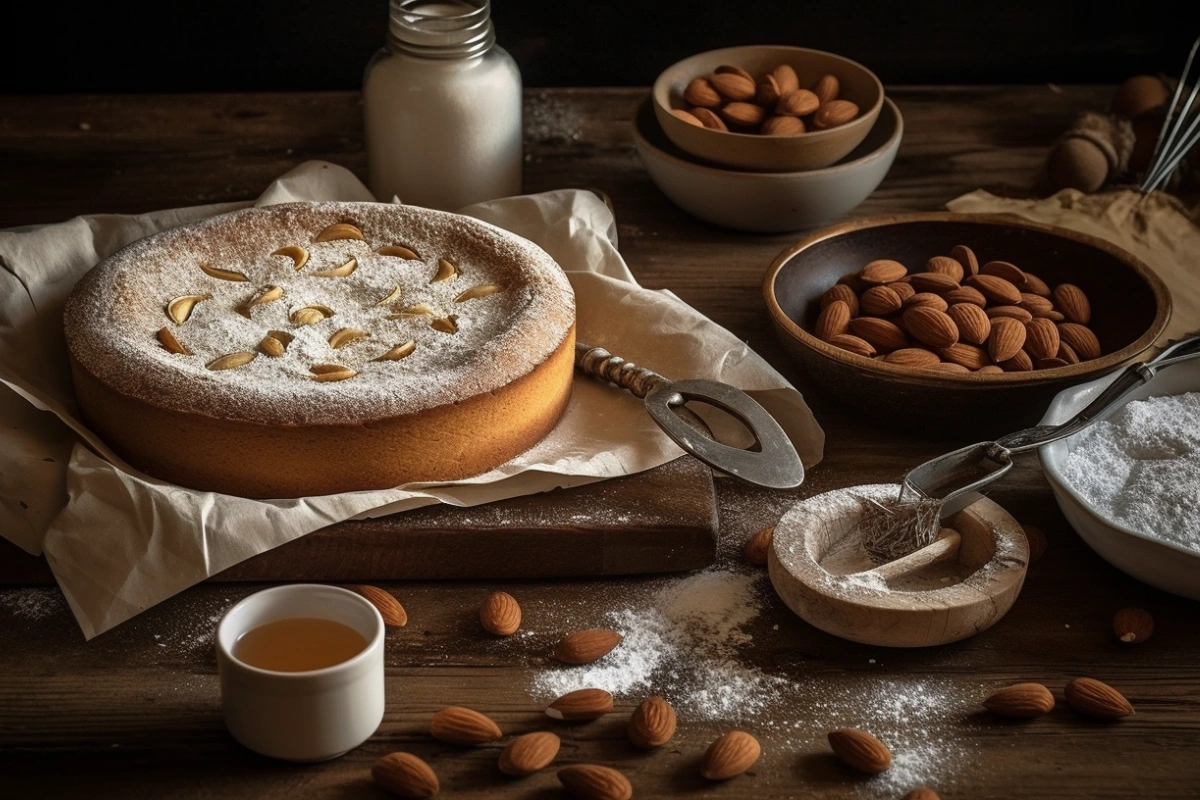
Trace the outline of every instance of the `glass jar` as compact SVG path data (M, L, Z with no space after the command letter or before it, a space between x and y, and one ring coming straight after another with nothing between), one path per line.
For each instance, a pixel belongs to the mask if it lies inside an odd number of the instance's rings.
M369 61L364 74L363 100L369 188L379 201L387 202L396 197L403 203L452 211L477 202L520 194L522 170L522 84L518 68L509 54L495 43L489 0L391 0L389 28L385 46Z

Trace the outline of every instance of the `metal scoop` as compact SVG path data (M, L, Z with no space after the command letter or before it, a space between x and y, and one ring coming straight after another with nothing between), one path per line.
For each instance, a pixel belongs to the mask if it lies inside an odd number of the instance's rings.
M709 380L691 380L671 381L656 372L629 362L601 348L576 343L575 367L585 374L616 385L645 400L646 410L664 432L684 450L715 469L752 484L769 488L795 488L802 483L804 475L803 465L789 438L774 418L750 396L728 384ZM689 400L706 403L725 411L746 427L756 442L747 449L740 449L716 441L682 419L678 412Z
M1001 478L1013 465L1012 457L1070 436L1113 413L1120 405L1119 401L1136 388L1152 379L1157 372L1175 364L1200 356L1200 336L1193 335L1178 342L1146 362L1129 366L1085 408L1065 423L1032 427L1000 438L995 441L978 443L935 458L909 471L901 482L900 498L901 503L933 500L941 503L940 519L952 514L976 501L979 490Z

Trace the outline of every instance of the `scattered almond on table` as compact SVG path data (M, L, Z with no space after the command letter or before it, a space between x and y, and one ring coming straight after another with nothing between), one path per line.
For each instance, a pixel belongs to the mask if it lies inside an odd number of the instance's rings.
M460 706L452 706L441 709L434 714L431 722L430 733L434 738L447 743L459 745L478 745L501 739L503 734L497 724L488 716L480 712Z
M1008 261L992 260L981 265L968 245L956 245L948 255L934 255L918 272L895 260L883 258L869 262L856 273L845 276L823 294L812 334L829 344L861 356L904 367L950 373L1013 371L1017 372L1066 366L1102 356L1101 344L1088 325L1092 311L1086 294L1075 284L1063 283L1053 287Z
M1022 524L1022 529L1026 537L1029 549L1030 563L1038 562L1044 554L1047 546L1047 540L1044 532L1037 526Z
M520 628L522 613L520 606L514 597L506 592L498 591L488 596L482 605L479 612L480 622L484 629L490 633L501 636L510 636Z
M902 800L940 800L939 795L933 790L927 787L917 787L905 794Z
M1124 608L1115 613L1112 623L1114 633L1121 642L1128 644L1137 644L1146 641L1154 632L1154 621L1152 616L1148 611L1138 608Z
M376 759L371 769L372 778L381 788L398 797L419 800L434 797L440 789L438 778L430 766L417 756L404 752L393 752Z
M374 605L379 612L385 624L390 627L402 627L406 625L408 620L407 612L394 595L378 587L370 585L352 585L346 587L362 596Z
M557 776L567 792L581 800L629 800L633 793L632 785L622 773L610 767L592 764L578 764L558 769Z
M712 74L696 77L689 82L681 96L686 107L672 109L672 115L690 124L715 130L776 136L791 136L838 127L856 119L860 114L859 105L840 97L840 80L833 74L822 75L810 88L802 87L794 69L789 64L782 64L756 78L742 68L728 65L718 66Z
M673 738L677 724L676 712L669 702L658 696L649 696L634 711L628 723L627 734L630 741L635 747L642 749L651 749L661 747Z
M702 777L713 781L727 780L742 774L755 764L761 755L761 746L754 736L744 730L731 730L712 742L703 756L700 768Z
M555 645L554 656L557 660L570 664L584 664L593 662L605 656L619 645L623 638L619 633L605 629L585 629L566 634Z
M1068 705L1077 712L1098 719L1113 720L1134 714L1135 710L1128 700L1118 691L1104 682L1086 677L1071 680L1065 687L1065 696Z
M498 767L503 774L514 777L526 776L541 770L553 762L561 746L561 739L555 734L548 731L537 731L518 736L508 743L499 756Z
M613 711L614 705L612 696L608 691L597 688L581 688L567 693L554 700L545 710L546 715L554 719L565 721L587 721L596 719Z
M1002 716L1018 718L1032 718L1042 716L1052 711L1055 706L1055 699L1049 689L1040 683L1032 682L1022 682L1005 687L995 692L983 701L982 706L992 713Z
M773 538L773 527L767 527L760 530L747 539L743 548L743 556L747 563L759 566L766 565Z
M827 737L834 754L846 765L860 772L871 774L878 774L888 769L892 762L892 757L889 749L883 742L870 733L857 729L841 729L828 732Z

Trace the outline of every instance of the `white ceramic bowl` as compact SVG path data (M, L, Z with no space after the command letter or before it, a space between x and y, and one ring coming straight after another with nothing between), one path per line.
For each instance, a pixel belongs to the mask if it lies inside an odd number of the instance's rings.
M903 121L899 110L891 100L884 98L882 111L870 133L849 155L829 168L792 172L756 172L722 168L700 163L671 143L659 126L649 97L639 109L634 122L633 138L638 153L653 182L679 207L703 221L736 230L759 233L793 232L831 223L863 202L884 179L894 160L903 135Z
M1062 465L1085 433L1045 446L1039 450L1040 462L1060 508L1070 524L1093 550L1118 569L1152 586L1191 599L1200 600L1200 554L1176 545L1136 531L1107 519L1097 513L1063 477ZM1200 360L1178 364L1159 373L1150 381L1132 392L1125 402L1154 396L1175 395L1190 391L1200 391ZM1056 424L1064 421L1078 412L1115 379L1114 374L1064 390L1056 397L1042 420L1041 424Z

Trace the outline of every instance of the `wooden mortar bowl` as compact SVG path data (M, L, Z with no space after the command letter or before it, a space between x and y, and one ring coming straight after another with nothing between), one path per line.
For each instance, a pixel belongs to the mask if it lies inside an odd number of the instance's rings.
M863 549L855 525L861 515L860 496L880 500L897 496L896 484L878 484L831 491L795 504L776 525L768 558L768 573L778 595L799 617L827 633L861 643L895 647L920 647L949 643L970 637L992 626L1010 609L1023 584L1029 560L1028 544L1020 524L997 504L985 497L942 522L962 535L953 550L942 547L940 557L933 555L942 542L904 559L916 565L885 580L865 580L861 572L875 567Z

